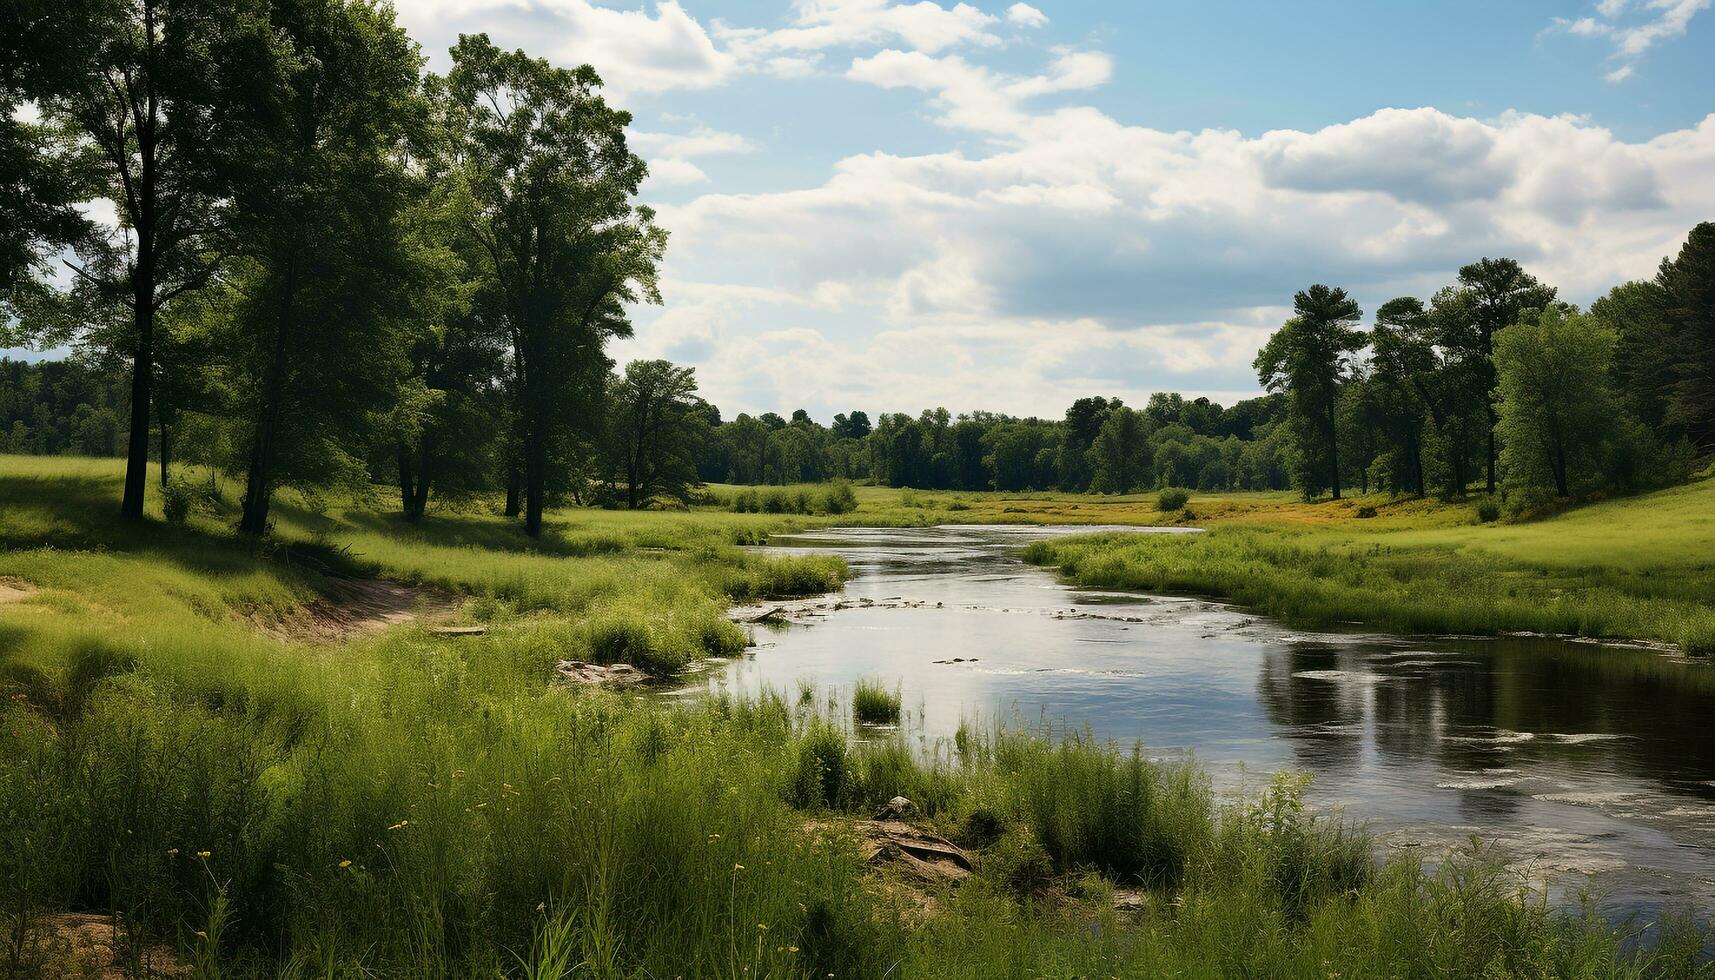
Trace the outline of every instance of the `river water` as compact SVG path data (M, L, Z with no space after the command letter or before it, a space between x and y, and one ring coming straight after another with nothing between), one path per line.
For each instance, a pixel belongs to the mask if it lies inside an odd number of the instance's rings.
M839 529L774 539L774 551L833 551L848 560L855 575L841 596L801 605L785 627L754 627L757 647L709 675L709 686L744 693L812 684L837 694L868 677L902 689L905 735L932 752L964 722L1092 731L1163 757L1192 756L1210 770L1222 792L1255 791L1278 769L1310 773L1312 802L1370 826L1385 849L1418 849L1429 860L1476 837L1564 899L1587 888L1609 915L1689 906L1715 909L1715 669L1651 650L1535 638L1402 637L1369 632L1300 632L1226 604L1200 599L1078 589L1015 557L1020 546L1041 536L1089 532L1091 528L956 526L912 529ZM1186 533L1175 529L1127 529L1145 533Z

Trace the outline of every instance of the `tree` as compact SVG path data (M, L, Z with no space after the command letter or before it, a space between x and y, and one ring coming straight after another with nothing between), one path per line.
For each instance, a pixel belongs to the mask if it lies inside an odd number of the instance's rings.
M412 189L402 164L419 111L416 47L393 20L391 9L356 0L294 0L270 6L275 54L269 65L269 101L243 143L246 170L238 187L234 240L241 254L234 279L244 298L235 326L235 384L248 459L240 531L256 536L267 532L271 496L278 485L295 480L317 482L365 475L360 434L369 430L370 413L384 410L403 367L404 323L414 314L420 271L413 267L401 227Z
M1097 492L1122 494L1131 492L1140 486L1149 470L1148 441L1149 427L1146 415L1125 406L1120 406L1109 411L1089 451L1093 476L1091 488Z
M864 439L872 430L872 425L866 412L859 410L855 410L848 415L835 414L832 431L841 438L854 439Z
M628 364L622 376L614 379L609 397L609 420L606 435L610 467L628 509L642 508L660 496L683 501L697 480L695 452L697 443L708 436L695 394L697 388L693 368L676 366L666 360L640 360Z
M1545 308L1555 299L1556 289L1541 283L1523 270L1518 261L1508 258L1492 259L1486 257L1459 269L1459 285L1469 298L1470 327L1466 360L1475 368L1470 381L1481 393L1487 416L1487 487L1490 494L1496 490L1497 451L1494 429L1498 419L1495 405L1497 381L1492 357L1495 334L1519 320L1525 312Z
M1600 463L1604 445L1613 433L1618 412L1610 378L1616 334L1600 319L1552 306L1495 334L1495 359L1499 397L1497 401L1498 425L1502 435L1502 469L1508 494L1529 501L1548 489L1565 498L1578 489L1604 481Z
M1664 339L1672 360L1665 392L1665 419L1680 428L1702 454L1715 453L1715 221L1696 225L1676 258L1663 261L1655 282L1663 299L1661 314L1665 324Z
M1068 408L1064 417L1065 440L1059 451L1058 482L1062 490L1081 491L1088 489L1091 478L1088 453L1110 412L1121 407L1121 400L1096 396L1077 399Z
M100 195L115 201L121 225L108 239L85 248L85 261L77 270L82 286L99 300L121 303L130 315L128 329L106 341L129 356L132 394L121 516L143 518L154 374L157 363L156 317L173 299L210 284L226 252L225 229L230 214L233 130L252 98L258 56L269 47L268 34L256 4L250 0L80 0L59 7L61 32L76 34L79 43L62 48L57 84L39 100L47 120L79 130L100 161Z
M1408 491L1421 497L1426 491L1422 438L1423 428L1430 411L1427 393L1435 365L1435 352L1425 340L1427 314L1423 302L1413 297L1403 297L1388 301L1379 308L1371 335L1371 392L1387 449L1383 450L1379 474L1394 494Z
M656 270L667 241L651 210L632 203L648 168L626 145L630 114L609 107L598 93L602 81L589 65L563 70L519 52L502 52L483 35L464 35L452 50L453 67L446 78L432 83L446 139L449 175L463 183L474 205L464 231L484 255L484 274L509 334L518 453L522 456L526 532L540 535L551 453L568 417L589 412L579 407L579 394L606 372L606 340L631 333L625 303L660 300Z
M1270 391L1284 392L1288 398L1288 419L1297 438L1300 457L1300 486L1308 499L1324 488L1331 488L1333 499L1341 499L1341 491L1337 413L1341 382L1345 373L1347 357L1365 344L1364 334L1354 326L1362 314L1357 304L1341 289L1318 284L1295 295L1295 315L1271 336L1254 361L1262 385Z
M12 0L0 5L0 347L8 343L9 324L41 287L40 277L53 250L80 242L91 229L74 205L92 194L88 156L76 152L56 127L20 117L25 101L49 97L60 89L63 52L73 43L67 32L73 20L63 14L76 0ZM20 330L17 340L34 339Z

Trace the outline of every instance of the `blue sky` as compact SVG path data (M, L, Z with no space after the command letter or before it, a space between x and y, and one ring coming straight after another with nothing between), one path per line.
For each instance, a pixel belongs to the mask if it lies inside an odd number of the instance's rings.
M1057 415L1078 395L1176 390L1230 400L1256 393L1250 359L1299 288L1320 281L1348 287L1369 311L1396 294L1426 295L1479 255L1511 254L1581 304L1618 282L1647 275L1698 220L1715 220L1715 16L1710 0L1503 0L1443 2L1142 2L957 0L395 0L435 69L458 32L477 31L561 63L590 61L636 118L635 144L653 167L646 193L672 234L661 307L636 310L637 337L615 349L621 359L659 355L696 366L704 394L726 411L915 411L929 406Z

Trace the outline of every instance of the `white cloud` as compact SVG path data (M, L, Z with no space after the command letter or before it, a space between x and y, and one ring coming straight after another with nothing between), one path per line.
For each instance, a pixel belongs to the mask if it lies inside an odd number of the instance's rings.
M1615 83L1623 82L1635 74L1638 61L1649 49L1661 42L1683 36L1696 15L1710 6L1712 0L1643 0L1641 7L1626 0L1599 0L1596 6L1597 16L1572 19L1555 18L1551 27L1575 36L1608 39L1612 46L1610 58L1621 63L1604 74L1605 80ZM1621 16L1633 12L1642 12L1644 19L1621 23Z
M948 7L928 0L898 4L889 0L794 0L795 17L789 26L778 30L728 29L722 32L734 49L748 58L782 52L798 52L864 45L901 43L913 50L932 53L968 44L991 46L1001 43L991 29L997 18L963 2Z
M434 68L445 69L445 50L462 30L484 30L503 47L519 47L563 65L589 63L597 68L608 88L619 95L720 86L742 67L735 54L719 49L703 26L675 0L661 0L651 8L617 9L585 0L395 0L399 19L424 46Z
M1020 2L1014 4L1007 10L1006 18L1009 23L1026 28L1039 28L1044 26L1049 22L1049 18L1040 10L1028 4Z
M634 132L628 137L631 148L649 161L650 172L648 184L650 189L706 183L710 178L698 165L692 162L692 158L754 152L758 147L740 134L719 131L697 124L689 133Z
M1646 276L1696 222L1715 212L1715 114L1696 127L1633 144L1583 119L1515 113L1477 120L1430 109L1391 109L1312 132L1169 132L1127 125L1086 106L1035 111L1014 95L1016 80L949 56L886 52L853 64L855 80L924 89L943 111L942 122L986 140L985 152L849 156L819 187L765 194L708 194L662 214L675 236L669 264L677 282L744 282L760 292L703 301L693 319L707 327L696 361L708 395L728 410L774 408L915 410L927 403L1057 413L1074 396L1104 390L1135 398L1161 387L1218 395L1255 390L1248 363L1294 290L1321 280L1349 288L1370 308L1399 293L1426 296L1474 256L1510 254L1579 303L1626 279ZM638 349L665 350L673 344L644 319Z

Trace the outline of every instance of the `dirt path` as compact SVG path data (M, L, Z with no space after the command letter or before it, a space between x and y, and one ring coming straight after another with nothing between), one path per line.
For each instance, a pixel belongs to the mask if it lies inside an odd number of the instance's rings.
M435 619L449 614L454 606L450 600L412 585L377 579L330 580L321 591L321 596L287 619L258 624L264 631L286 640L315 643L338 643L390 627L424 619Z

